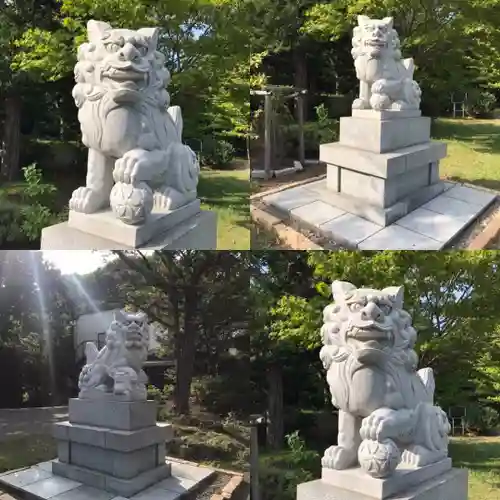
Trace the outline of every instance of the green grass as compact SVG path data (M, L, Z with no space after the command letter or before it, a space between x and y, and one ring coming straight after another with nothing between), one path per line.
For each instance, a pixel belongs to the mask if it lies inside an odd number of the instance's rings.
M465 467L469 469L469 500L500 500L500 437L452 438L450 446L450 456L452 457L454 466L459 467Z
M235 249L244 250L250 249L250 220L249 199L250 191L249 170L212 170L204 169L201 174L198 189L203 208L217 211L217 250Z
M500 120L450 119L438 119L433 125L432 135L434 139L443 141L448 144L448 156L441 161L440 171L442 177L461 182L465 182L500 191Z
M55 458L57 454L57 450L55 442L50 436L39 436L33 435L14 438L8 440L0 443L0 473L5 471L17 469L30 466L35 464Z

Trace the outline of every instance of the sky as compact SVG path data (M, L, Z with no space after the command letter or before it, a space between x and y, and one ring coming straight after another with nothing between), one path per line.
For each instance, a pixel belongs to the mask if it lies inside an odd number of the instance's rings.
M92 272L105 265L106 259L110 259L110 252L104 251L58 250L60 251L42 251L43 259L51 263L60 270L62 274L86 274Z

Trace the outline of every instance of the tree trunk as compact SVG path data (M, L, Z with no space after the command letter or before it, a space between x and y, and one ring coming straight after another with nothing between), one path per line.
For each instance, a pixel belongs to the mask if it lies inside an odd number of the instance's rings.
M269 447L276 450L282 448L284 439L283 410L283 386L282 373L280 367L276 365L274 365L269 368L267 373L268 391L268 423L267 442Z
M294 47L293 54L294 76L294 86L304 90L308 90L308 80L307 63L305 51L303 51L300 44ZM307 93L302 99L303 119L307 121L307 106L308 98L307 100Z
M21 98L17 95L12 95L5 98L5 108L6 114L3 134L2 149L2 158L0 170L0 176L3 180L12 181L18 178L19 171L20 149L20 131L21 109Z
M194 371L195 348L196 336L196 327L195 320L197 301L197 293L191 290L186 290L185 294L184 313L184 327L182 332L180 332L178 346L176 376L176 385L174 395L174 406L176 414L182 414L187 415L190 411L190 403L189 405L191 385Z

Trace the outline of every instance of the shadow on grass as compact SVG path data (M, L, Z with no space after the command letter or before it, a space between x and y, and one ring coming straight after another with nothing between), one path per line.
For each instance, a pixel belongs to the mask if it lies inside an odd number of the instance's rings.
M471 179L460 176L450 176L445 179L451 181L461 183L465 183L484 188L490 189L496 191L500 191L500 180L490 179Z
M452 140L466 143L470 147L477 152L495 154L500 152L500 120L492 120L491 123L487 121L461 120L454 121L450 119L433 121L432 130L432 138L437 139Z
M500 488L500 438L464 438L454 440L450 443L449 450L455 466L460 467L465 467L473 471L484 473L491 473L495 475L493 486Z
M233 210L239 215L248 218L249 214L250 181L248 179L232 176L231 172L219 171L205 171L200 177L198 188L199 197L202 201L215 208L219 208L223 210Z

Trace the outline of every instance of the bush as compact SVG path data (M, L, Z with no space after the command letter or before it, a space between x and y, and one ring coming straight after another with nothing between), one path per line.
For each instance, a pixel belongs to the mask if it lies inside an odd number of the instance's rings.
M8 245L6 244L15 242L20 243L27 240L21 229L23 218L20 206L2 198L0 201L0 247L6 248Z
M202 143L202 149L200 153L200 164L203 166L207 166L223 168L228 166L233 161L235 150L232 144L227 141L210 137L206 137Z
M491 117L496 106L497 100L495 95L490 92L483 90L476 90L468 94L468 100L467 109L470 114L476 117Z
M298 430L286 436L288 451L274 455L265 456L260 462L259 473L260 484L263 500L294 500L296 497L296 490L297 484L315 479L319 477L320 469L320 458L318 453L314 451L306 449L306 445L299 435Z
M481 435L489 435L494 434L500 424L500 413L494 408L487 406L480 406L480 404L467 408L467 427L470 432Z

